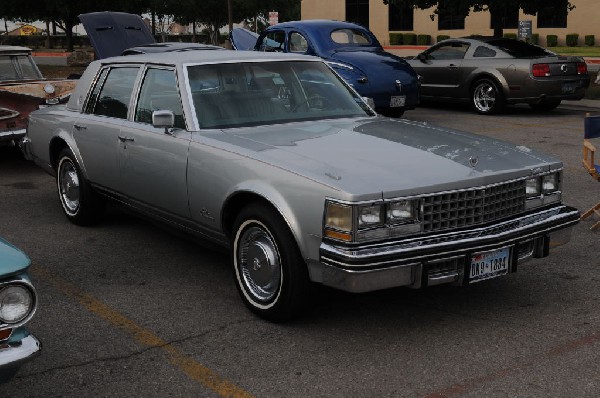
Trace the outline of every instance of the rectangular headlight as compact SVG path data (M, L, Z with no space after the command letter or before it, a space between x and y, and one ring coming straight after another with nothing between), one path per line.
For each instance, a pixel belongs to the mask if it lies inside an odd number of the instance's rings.
M556 173L555 173L543 176L542 181L542 188L544 193L548 193L556 191L559 189L558 184L559 179L558 178L558 174Z
M541 182L539 177L535 177L535 178L528 179L526 182L526 196L529 197L533 197L541 195Z
M404 201L393 202L388 205L387 212L387 219L390 224L394 224L414 221L418 219L418 211L417 202L408 200L402 200Z
M373 226L383 225L384 221L383 210L383 205L371 205L369 206L362 206L358 208L358 227L362 228L375 227Z
M332 202L327 202L325 220L325 227L343 231L348 232L352 232L352 208L353 207Z

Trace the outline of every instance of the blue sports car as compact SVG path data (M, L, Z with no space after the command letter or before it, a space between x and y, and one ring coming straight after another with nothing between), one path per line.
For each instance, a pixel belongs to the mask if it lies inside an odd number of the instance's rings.
M231 33L231 41L234 49L239 50L273 51L305 54L321 57L363 97L367 97L378 112L389 116L400 117L406 109L414 109L419 100L419 86L418 75L405 60L385 51L376 38L368 29L354 23L326 20L306 20L282 23L271 26L259 35L244 29L234 29Z

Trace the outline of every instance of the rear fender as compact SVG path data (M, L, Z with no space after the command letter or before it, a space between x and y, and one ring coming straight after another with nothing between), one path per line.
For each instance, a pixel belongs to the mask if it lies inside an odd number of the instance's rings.
M506 99L509 95L508 83L502 74L498 70L490 68L491 69L483 68L477 68L470 73L465 80L465 83L461 89L460 97L466 98L470 98L472 89L475 82L481 79L490 79L496 82L501 89Z
M66 147L73 153L80 168L86 179L87 179L87 172L79 150L75 141L71 133L63 129L59 129L54 135L49 144L49 158L50 164L55 173L57 169L59 160L59 155L62 149Z

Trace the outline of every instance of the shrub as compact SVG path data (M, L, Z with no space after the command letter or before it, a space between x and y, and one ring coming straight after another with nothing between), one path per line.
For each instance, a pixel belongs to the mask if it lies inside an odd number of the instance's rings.
M401 33L389 33L390 45L402 45L403 43L403 34Z
M436 38L436 43L437 43L444 40L448 39L451 37L448 35L438 35Z
M594 46L595 44L595 36L593 35L586 35L584 39L585 41L585 45L588 46Z
M556 47L558 44L558 36L556 35L547 35L546 38L546 42L547 42L546 46L549 47Z
M579 35L574 33L572 34L567 34L566 37L566 42L567 46L571 47L575 47L578 46Z
M417 36L416 34L412 33L405 33L403 36L403 43L406 45L414 45L416 44Z
M517 34L515 33L504 33L503 36L505 38L513 39L517 39Z
M431 35L425 34L419 34L417 37L417 44L420 45L430 45L431 43Z
M531 43L537 45L539 44L539 34L537 33L533 33L531 39Z

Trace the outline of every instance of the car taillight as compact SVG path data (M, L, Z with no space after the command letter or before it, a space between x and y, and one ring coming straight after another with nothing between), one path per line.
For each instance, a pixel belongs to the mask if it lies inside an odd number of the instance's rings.
M580 62L582 63L577 63L577 74L587 74L587 67L586 63Z
M547 77L551 75L550 70L550 68L549 64L534 64L532 67L532 73L534 77Z

